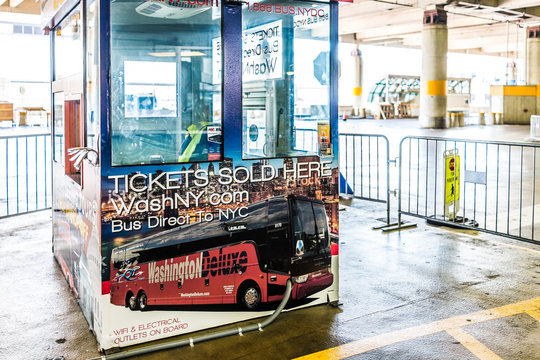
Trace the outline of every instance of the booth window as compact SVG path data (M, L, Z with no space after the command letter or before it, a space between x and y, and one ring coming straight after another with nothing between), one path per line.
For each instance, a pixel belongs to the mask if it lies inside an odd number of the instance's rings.
M305 1L289 3L284 3L278 0L269 0L260 2L251 2L243 6L242 19L243 24L242 45L243 119L243 157L247 159L310 155L331 156L332 147L330 143L329 125L330 91L329 85L330 17L328 4Z
M57 162L65 166L65 144L64 131L65 127L64 114L64 96L63 92L53 93L53 101L54 137L54 154L53 159Z
M111 152L112 166L164 163L182 163L221 160L222 154L221 127L222 123L221 106L221 54L218 48L221 37L221 14L216 2L209 1L202 5L180 2L134 1L111 2Z
M54 58L55 80L66 78L75 75L82 74L83 66L83 53L82 30L81 28L82 22L80 14L80 4L65 18L55 30L54 43Z
M84 123L82 113L83 53L82 24L80 4L60 22L54 31L54 78L53 83L54 99L54 160L62 164L65 168L65 174L81 185L81 177L80 170L75 168L71 161L66 160L67 152L70 148L77 148L84 145Z
M86 30L85 34L86 40L86 102L85 106L86 112L86 147L90 147L97 151L98 149L97 137L99 133L100 122L99 111L99 55L99 44L98 40L99 32L98 0L87 0L86 23Z

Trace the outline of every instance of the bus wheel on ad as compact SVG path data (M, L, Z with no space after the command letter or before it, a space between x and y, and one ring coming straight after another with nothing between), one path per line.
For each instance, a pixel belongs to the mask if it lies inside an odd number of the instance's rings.
M129 292L128 293L126 296L126 306L130 308L129 309L133 311L137 310L137 300L133 293Z
M147 308L147 297L144 291L141 290L138 295L138 301L137 301L139 309L144 312Z
M242 285L238 293L239 301L245 309L249 310L253 310L257 309L260 304L261 300L261 294L259 286L253 282L248 282L243 284Z

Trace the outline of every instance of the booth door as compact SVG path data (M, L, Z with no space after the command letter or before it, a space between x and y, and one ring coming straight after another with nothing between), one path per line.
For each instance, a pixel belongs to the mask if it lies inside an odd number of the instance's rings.
M66 135L65 144L65 156L67 160L65 166L66 174L78 183L81 184L81 172L75 168L73 162L69 160L68 150L72 148L81 147L83 143L83 135L84 137L82 122L81 102L81 98L71 100L67 100L64 102L65 120L65 137Z

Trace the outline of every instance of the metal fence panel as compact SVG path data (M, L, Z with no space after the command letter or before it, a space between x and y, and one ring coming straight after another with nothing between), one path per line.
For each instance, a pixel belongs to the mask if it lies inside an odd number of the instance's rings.
M381 220L386 222L387 227L391 223L390 214L390 171L389 144L388 140L384 135L372 134L349 134L345 133L340 135L339 139L340 143L339 162L340 172L343 179L344 186L340 189L341 193L360 199L386 203L387 207L386 218Z
M362 134L340 134L340 171L345 180L348 185L347 189L342 189L342 192L348 195L352 195L356 198L386 203L388 202L389 174L388 168L389 162L389 145L388 140L384 135Z
M425 218L430 221L479 230L516 239L540 243L540 226L534 226L540 207L540 179L536 177L539 160L537 153L540 146L528 143L518 143L491 141L478 141L409 136L401 140L400 148L398 215L404 214ZM448 149L459 153L459 181L452 185L459 189L459 197L456 201L460 208L456 218L445 216L445 160L443 155Z
M51 207L51 142L49 134L34 134L28 135L0 136L0 167L2 176L0 176L0 218L45 209Z

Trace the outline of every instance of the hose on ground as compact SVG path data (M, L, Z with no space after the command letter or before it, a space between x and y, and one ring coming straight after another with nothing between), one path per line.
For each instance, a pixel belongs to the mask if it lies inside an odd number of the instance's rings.
M206 341L225 337L233 335L242 335L245 333L258 330L262 331L262 329L272 323L282 311L286 305L291 295L292 285L291 279L289 279L286 284L286 288L284 297L275 311L267 318L263 322L233 329L225 330L190 338L173 341L161 344L151 345L137 349L129 350L107 355L102 355L101 357L90 359L91 360L111 360L124 359L129 357L136 356L158 351L180 347L188 345L193 346L194 344Z

